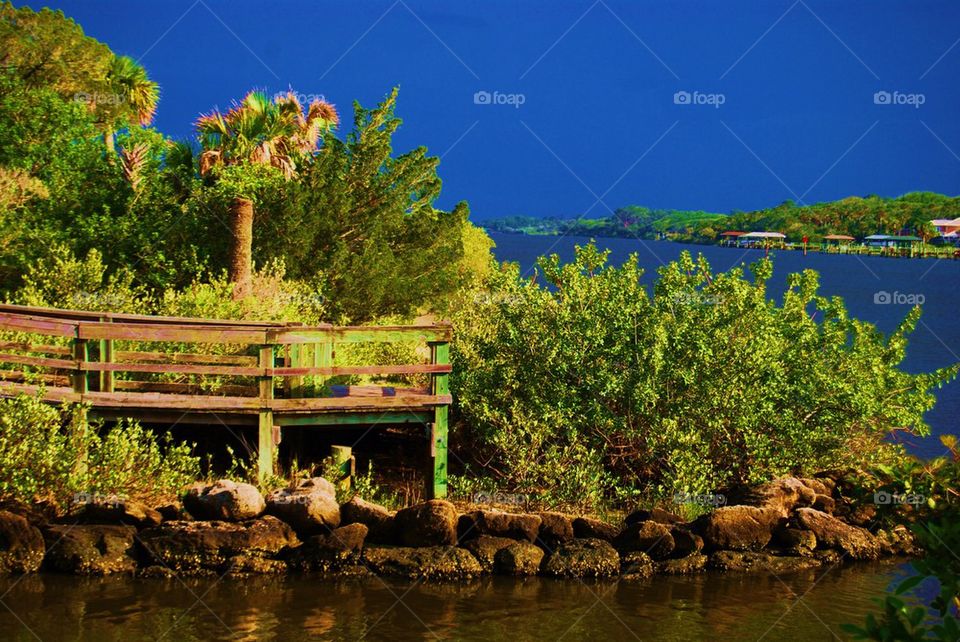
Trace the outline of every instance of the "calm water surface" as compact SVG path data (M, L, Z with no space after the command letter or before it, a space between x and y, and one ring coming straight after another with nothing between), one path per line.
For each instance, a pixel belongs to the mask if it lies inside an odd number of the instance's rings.
M489 578L463 584L411 584L377 579L330 581L306 578L257 578L246 580L134 580L123 578L79 579L71 576L39 575L0 580L0 624L0 640L48 640L101 641L168 640L172 642L202 640L512 640L833 640L845 638L838 625L845 622L860 623L872 606L871 598L883 592L904 570L895 564L880 563L831 568L777 577L711 574L688 577L658 577L639 582L589 582L528 579Z
M904 369L913 372L926 372L960 361L960 260L902 259L823 254L812 252L805 256L799 251L772 252L775 271L770 286L771 296L779 296L785 290L787 274L810 268L820 272L822 295L843 297L852 316L875 324L886 333L895 329L909 310L909 305L875 303L875 295L880 292L923 295L924 300L922 320L911 337ZM722 271L757 260L763 256L763 250L748 250L667 242L597 238L597 245L611 251L611 261L619 265L632 253L636 253L648 284L655 280L657 268L679 257L681 252L703 253L715 271ZM587 243L589 239L581 237L527 236L495 233L491 235L496 243L495 253L498 259L517 262L531 275L537 256L556 252L565 260L572 260L575 245ZM911 440L907 443L915 453L924 456L940 456L946 452L935 435L960 433L960 381L955 381L934 392L938 398L937 406L925 417L933 430L932 438Z

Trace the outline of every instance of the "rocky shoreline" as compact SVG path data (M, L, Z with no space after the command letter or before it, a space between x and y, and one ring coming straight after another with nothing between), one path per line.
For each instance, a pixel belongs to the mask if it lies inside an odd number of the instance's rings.
M486 575L613 578L632 579L707 571L786 573L847 561L919 555L910 530L900 525L887 531L874 528L874 506L846 502L835 478L826 475L812 479L785 478L754 488L738 497L735 505L723 506L688 522L663 509L633 511L619 527L594 519L553 512L517 513L480 509L461 513L450 501L432 500L394 512L356 497L341 505L330 482L318 477L263 497L254 486L223 480L211 485L196 484L184 495L182 503L153 508L114 498L94 498L64 516L52 518L40 507L8 502L0 506L0 575L45 571L97 576L120 573L144 577L205 576L304 573L316 572L341 577L375 575L438 580L462 580Z

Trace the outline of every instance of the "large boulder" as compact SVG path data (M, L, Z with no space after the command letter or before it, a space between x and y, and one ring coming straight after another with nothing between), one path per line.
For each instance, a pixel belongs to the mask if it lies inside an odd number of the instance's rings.
M195 571L203 568L220 570L231 557L239 555L267 558L275 556L286 548L293 548L301 543L290 526L273 516L266 516L259 519L239 523L218 521L209 522L191 521L171 521L141 532L139 538L150 557L158 563L180 571Z
M653 575L656 569L654 561L645 553L637 551L628 553L621 556L621 578L627 580L632 580L648 578Z
M131 525L139 529L151 527L158 525L164 520L160 512L138 501L116 496L101 497L97 496L88 501L73 505L64 521L72 523L91 524L110 524Z
M242 521L260 516L266 508L265 500L255 486L245 483L239 483L228 480L220 480L211 485L196 484L190 488L183 498L183 506L194 518L206 520Z
M630 526L636 523L647 521L651 521L666 525L670 525L680 523L684 521L680 516L665 510L658 508L650 509L638 509L628 514L625 520L626 525Z
M617 575L620 571L620 558L618 553L607 541L600 539L576 539L559 546L549 557L543 567L545 574L558 577L608 577Z
M602 521L585 517L579 517L573 520L573 526L574 536L579 539L598 539L611 542L616 538L619 533L619 528Z
M359 496L355 496L340 506L340 525L346 525L357 523L365 525L368 529L367 542L381 544L391 544L395 542L396 538L394 513L377 504L363 500Z
M700 536L694 533L685 526L677 524L673 524L670 528L670 533L674 543L673 550L671 556L675 558L682 558L694 554L699 554L704 547L704 541Z
M45 545L43 536L40 530L34 526L24 517L4 510L0 510L0 574L11 573L29 573L38 570L43 560L45 552Z
M737 505L719 508L697 519L692 526L693 530L702 537L708 550L760 550L770 542L773 530L778 524L781 518L779 508L760 508L752 506Z
M301 546L291 550L288 559L290 567L299 570L321 570L326 571L341 567L347 564L358 564L368 533L368 528L363 524L357 522L334 529L330 534L312 536Z
M447 546L455 545L457 541L457 532L458 514L453 504L444 500L430 500L398 511L395 518L398 540L403 546L414 547Z
M538 574L544 555L544 550L526 541L517 541L498 551L495 556L495 569L498 574L516 576L531 576Z
M658 573L666 575L683 575L701 572L706 568L708 560L707 556L699 553L694 553L681 558L665 560L657 563L656 568Z
M339 525L341 518L340 507L331 484L322 477L303 481L295 487L275 490L266 497L266 512L290 524L300 537L308 537L312 535L329 533Z
M647 553L650 557L656 560L667 558L676 546L668 526L652 521L645 521L632 524L623 530L614 540L614 545L620 552L633 552L638 551Z
M51 570L82 575L101 576L116 573L135 573L137 566L135 537L137 533L136 527L129 525L95 525L89 524L61 525L48 526L43 533L47 548L44 565Z
M517 540L523 539L529 542L535 542L543 519L538 515L509 513L501 511L485 510L478 510L462 515L458 520L458 532L461 538L479 535L488 535L498 537L505 537Z
M811 556L813 551L816 549L817 542L815 534L810 531L796 528L786 527L775 529L773 543L780 547L789 555L804 556Z
M749 489L740 499L739 504L772 509L776 511L781 517L787 517L797 506L811 506L817 493L805 485L801 480L794 477L785 477Z
M570 541L574 538L574 534L573 523L570 517L562 513L556 512L539 512L541 520L537 543L548 550L553 550L560 544Z
M826 513L810 508L801 508L796 511L796 519L801 527L813 532L820 547L840 550L853 559L873 560L879 558L881 551L881 544L870 532L863 528L849 525Z
M509 538L481 535L481 536L462 542L461 546L472 553L485 571L492 572L496 554L501 550L515 543L515 540Z
M764 552L738 551L717 551L710 556L709 567L716 570L727 571L779 574L815 568L823 564L820 560L810 557L777 556Z
M364 549L364 558L367 566L375 573L379 575L399 576L411 579L466 579L483 575L483 568L468 550L452 546L436 546L415 548L411 547L385 547L375 546Z

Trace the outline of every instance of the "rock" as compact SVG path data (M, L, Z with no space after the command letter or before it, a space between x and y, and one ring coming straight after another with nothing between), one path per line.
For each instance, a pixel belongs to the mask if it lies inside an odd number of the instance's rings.
M662 561L656 564L656 569L658 573L668 575L680 575L691 574L701 572L706 568L708 560L707 556L699 553L694 553L684 557Z
M405 546L424 547L456 545L457 541L457 530L458 516L455 507L449 502L442 500L430 500L424 503L400 510L395 517L395 521L399 543Z
M678 525L673 525L670 530L670 533L674 543L674 547L671 555L675 558L682 558L694 554L699 554L704 547L704 542L702 538L691 531L686 527Z
M548 575L559 577L608 577L617 575L620 570L620 559L618 553L607 541L600 539L576 539L561 545L550 555L544 566L544 572Z
M630 552L639 551L647 553L654 560L666 559L676 546L669 527L653 521L646 521L633 524L624 529L614 540L614 545L620 552Z
M560 544L570 541L574 538L573 522L568 516L557 512L539 512L541 520L537 543L548 550L553 550Z
M488 572L492 572L496 554L501 550L515 543L515 540L508 538L483 535L462 543L461 546L470 552L477 559L484 571Z
M405 547L377 547L367 547L364 551L364 557L367 565L375 574L382 575L400 576L411 579L466 579L480 576L484 572L476 558L468 550L451 546L436 546L419 548Z
M312 535L329 533L339 525L341 517L340 508L331 484L321 477L301 482L296 488L279 489L272 492L266 497L266 512L290 524L300 537L308 537Z
M719 551L710 556L709 567L716 570L727 571L771 573L775 575L818 567L822 562L812 557L795 557L777 556L763 552Z
M288 563L291 568L304 571L311 570L320 570L327 571L341 568L347 564L354 564L358 562L363 549L368 532L367 526L360 523L354 523L334 529L330 534L312 536L301 546L291 550L288 556Z
M881 530L877 532L876 537L881 546L883 553L887 555L898 555L915 556L922 552L916 543L914 534L905 526L901 524L893 527L889 532Z
M868 526L872 524L877 514L876 507L872 504L861 504L847 511L843 516L845 521L850 524L855 526L864 527Z
M636 551L627 553L621 556L621 579L631 580L647 578L653 575L655 571L655 565L650 556L643 552Z
M340 506L341 525L348 525L354 523L364 524L368 529L367 542L381 544L393 544L396 540L394 514L382 506L364 500L356 496Z
M0 510L0 574L13 573L30 573L38 570L43 560L45 553L45 543L41 531L24 517L5 510Z
M625 522L627 526L644 521L651 521L667 525L681 523L685 520L675 514L659 508L653 508L651 509L639 509L632 512L626 517Z
M159 563L179 571L193 571L201 569L221 569L229 558L239 555L262 557L274 556L286 548L298 546L300 542L290 526L273 516L266 516L258 519L241 523L217 521L210 522L188 521L171 521L141 532L139 538L150 557Z
M804 485L802 481L793 477L787 477L774 480L751 489L741 503L745 505L773 509L782 517L788 516L792 510L798 506L811 506L817 494L813 490Z
M834 512L836 504L834 499L829 496L820 494L815 497L812 507L816 510L830 514Z
M135 540L137 529L131 525L81 525L50 525L42 532L48 549L43 563L48 569L80 575L88 575L101 576L116 573L133 573L137 567Z
M495 556L495 569L498 574L516 576L531 576L538 574L544 555L544 551L538 547L526 541L517 541L498 551Z
M503 511L483 510L479 510L460 516L458 523L458 532L461 539L477 535L486 535L516 539L523 539L529 542L535 542L541 523L541 517L537 515L508 513Z
M47 501L28 503L13 498L9 498L4 500L0 501L0 511L5 511L24 518L30 525L41 529L56 518L58 509L55 505Z
M785 528L778 528L774 533L773 541L791 555L810 556L815 549L817 542L816 537L812 531L800 529L783 527Z
M797 520L800 526L814 533L819 546L836 549L844 552L853 559L863 559L870 560L877 559L881 552L879 542L865 529L847 524L826 513L810 508L801 508L796 511Z
M708 550L759 550L768 544L771 539L773 530L780 520L779 510L738 505L718 508L714 511L699 518L693 523L693 530L702 537Z
M177 577L176 573L172 570L166 567L159 565L151 565L140 569L136 572L136 576L140 578L151 579L173 579Z
M161 515L162 521L191 521L193 518L183 507L179 502L175 502L158 506L155 510Z
M228 559L225 566L225 575L232 577L243 577L253 575L271 575L282 574L287 571L287 565L282 561L253 556L241 555L236 555Z
M598 539L611 542L616 538L619 533L619 529L605 522L585 517L579 517L573 520L573 529L575 538L582 539Z
M71 522L85 524L114 524L131 525L139 529L146 528L159 525L163 520L162 514L138 501L116 497L98 497L89 502L74 505L68 514L67 519Z
M194 484L183 498L184 507L196 519L213 520L240 521L257 517L264 512L266 505L263 497L254 486L244 483L238 483L228 480L220 480L211 485Z
M830 496L835 485L831 480L824 480L813 478L799 478L802 483L809 488L814 491L815 494L820 495L825 495Z

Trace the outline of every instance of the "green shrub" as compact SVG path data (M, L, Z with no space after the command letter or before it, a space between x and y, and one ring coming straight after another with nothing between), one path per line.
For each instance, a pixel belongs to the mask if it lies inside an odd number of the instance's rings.
M638 493L668 496L678 492L711 492L733 484L761 482L779 475L843 466L891 462L901 451L884 439L894 429L928 434L922 415L935 401L931 388L957 375L957 366L915 376L897 368L921 311L914 309L895 332L885 337L870 324L849 318L841 300L818 295L818 275L810 270L788 276L788 291L779 305L767 297L766 285L773 267L767 259L752 265L752 279L740 268L716 275L702 256L695 261L688 253L662 268L650 295L640 283L641 272L634 255L620 267L607 265L607 255L592 244L578 248L574 262L562 265L557 255L540 259L536 279L521 280L518 267L507 265L493 274L484 289L465 293L455 308L452 385L457 414L452 440L455 453L498 480L502 489L589 503L602 495L622 500Z
M41 397L22 396L0 400L0 497L10 497L25 501L48 500L62 508L86 497L115 495L155 504L175 497L184 485L196 480L200 473L200 460L192 455L189 445L175 445L168 439L160 441L135 422L120 422L109 430L86 421L84 408L77 406L61 408L43 403Z

